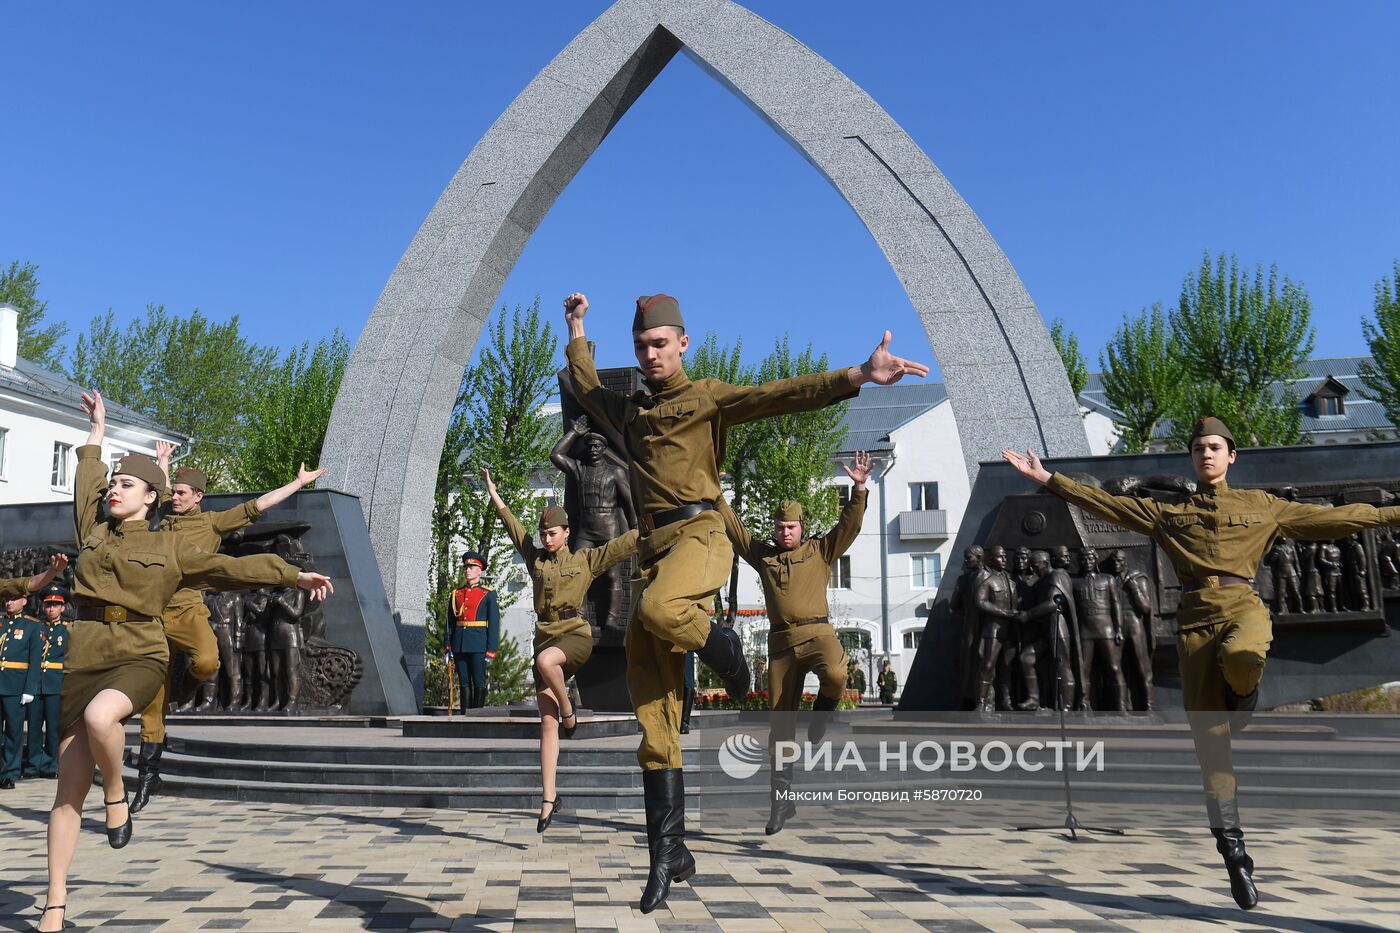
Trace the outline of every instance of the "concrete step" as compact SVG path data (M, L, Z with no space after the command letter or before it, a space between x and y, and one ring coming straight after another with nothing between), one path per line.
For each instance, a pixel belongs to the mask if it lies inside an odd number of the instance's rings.
M394 768L448 768L462 766L506 766L538 768L538 745L526 743L519 747L409 745L403 743L382 746L341 744L327 745L236 742L220 739L187 738L172 734L168 738L166 758L172 757L172 753L194 758L233 762L255 760L318 765L382 766ZM566 740L560 744L560 767L637 767L635 747L588 746ZM697 750L683 750L683 761L688 762L696 758Z

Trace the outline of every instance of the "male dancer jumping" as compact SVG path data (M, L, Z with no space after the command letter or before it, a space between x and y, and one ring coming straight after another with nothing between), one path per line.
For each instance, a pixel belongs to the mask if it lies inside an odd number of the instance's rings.
M751 677L736 633L711 621L707 604L729 575L734 555L714 501L720 496L719 473L727 427L775 415L815 410L855 395L865 383L892 384L907 374L926 376L929 367L890 355L888 331L868 361L857 366L750 386L735 386L716 380L690 381L681 365L689 342L677 300L664 294L639 297L632 325L634 352L647 387L629 396L602 388L587 345L583 323L589 302L578 292L564 299L570 339L566 351L570 374L582 405L596 421L609 424L626 439L634 501L639 515L640 584L625 639L629 693L644 734L637 755L642 768L651 871L639 906L649 913L664 901L672 881L692 877L696 863L684 844L684 792L679 731L685 651L693 651L719 675L731 697L743 697Z

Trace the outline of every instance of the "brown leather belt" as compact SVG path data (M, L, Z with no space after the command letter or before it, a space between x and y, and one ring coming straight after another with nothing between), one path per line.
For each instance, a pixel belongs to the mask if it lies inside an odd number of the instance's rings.
M551 618L543 618L540 620L546 624L554 622L569 620L579 618L579 612L577 608L567 608L560 611Z
M814 624L824 624L829 622L827 616L813 619L791 622L787 623L789 628Z
M1221 574L1197 578L1187 578L1181 580L1182 592L1192 592L1204 588L1216 588L1229 585L1250 585L1251 580L1238 576Z
M691 504L668 510L643 514L641 522L644 531L649 534L657 529L695 516L715 509L715 505L711 501Z
M129 610L125 607L107 604L84 599L76 599L75 604L75 611L78 619L88 619L111 623L148 622L152 620L151 616Z

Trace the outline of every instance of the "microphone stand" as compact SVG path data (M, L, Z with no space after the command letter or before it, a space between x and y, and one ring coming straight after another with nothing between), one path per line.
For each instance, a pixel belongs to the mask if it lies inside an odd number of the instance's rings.
M1076 819L1073 808L1071 785L1068 767L1061 768L1064 785L1065 819L1061 825L1039 825L1017 826L1015 831L1067 831L1069 840L1077 842L1079 832L1124 836L1124 830L1118 828L1085 826ZM1063 593L1057 591L1052 598L1059 612L1052 615L1052 660L1056 673L1056 687L1055 704L1058 715L1061 740L1068 747L1066 723L1063 672L1059 663L1060 641L1060 615L1069 618L1067 601Z

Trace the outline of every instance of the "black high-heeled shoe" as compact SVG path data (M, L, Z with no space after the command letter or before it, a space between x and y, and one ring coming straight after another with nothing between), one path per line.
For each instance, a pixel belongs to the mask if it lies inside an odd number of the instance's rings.
M106 829L110 847L120 849L128 844L132 835L133 825L129 802L129 795L124 791L123 799L116 801L104 801L104 806L109 807L124 804L128 805L128 818L124 824L114 828L110 827Z
M578 727L576 712L571 707L571 712L566 716L561 715L560 720L561 727L566 738L572 739ZM572 727L565 725L565 721L573 718L574 724Z
M551 805L548 816L539 819L537 823L537 833L542 833L551 825L552 820L559 810L562 797L557 795L553 800L542 800L542 803Z
M46 906L41 912L41 917L39 923L42 924L44 915L51 910L56 910L65 911L65 905L53 905L51 906ZM71 925L63 918L60 922L60 929L66 929Z

